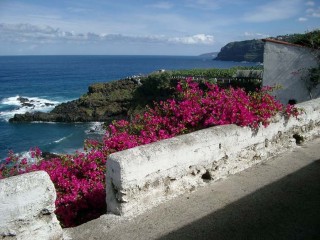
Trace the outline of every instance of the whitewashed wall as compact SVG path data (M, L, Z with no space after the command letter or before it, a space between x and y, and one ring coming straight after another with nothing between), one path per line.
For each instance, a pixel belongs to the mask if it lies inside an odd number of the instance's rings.
M62 229L54 213L56 194L54 186L50 179L49 175L43 171L38 171L8 178L0 180L0 239L7 240L55 240L62 239Z
M209 181L216 180L243 170L270 157L296 145L296 138L308 139L320 135L320 98L296 105L305 111L298 119L293 118L287 119L282 116L277 116L267 128L261 126L256 132L246 127L239 127L235 125L229 125L213 127L177 137L111 154L107 161L107 207L109 212L126 216L138 214L164 201L186 192L191 191Z
M107 204L108 212L120 215L127 216L139 214L157 205L162 202L180 195L212 181L227 177L231 174L239 172L272 156L280 153L294 146L299 139L309 140L320 135L320 98L296 105L304 112L297 118L290 118L289 120L282 116L276 116L267 128L261 127L257 130L231 125L213 127L173 138L111 154L107 162ZM63 239L63 233L54 213L56 195L54 187L47 173L40 171L0 180L0 238L9 240L46 239L50 240Z
M317 62L314 51L309 48L273 42L266 40L264 50L264 65L263 86L273 86L279 84L281 85L282 89L278 90L273 93L282 103L287 104L290 99L295 99L298 103L305 101L310 100L309 93L303 80L301 79L307 71L300 71L305 68L317 67ZM312 91L313 98L316 98L320 96L320 85Z

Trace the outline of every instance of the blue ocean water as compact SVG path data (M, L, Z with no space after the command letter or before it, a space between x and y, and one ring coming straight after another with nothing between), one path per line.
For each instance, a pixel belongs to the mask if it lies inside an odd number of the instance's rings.
M96 123L11 123L7 121L16 113L23 113L29 111L49 111L57 104L75 99L86 93L89 85L96 82L105 82L119 79L134 75L145 74L161 69L175 70L180 69L213 68L227 68L235 66L251 66L255 63L246 63L215 61L211 59L191 56L72 56L0 56L0 159L6 158L9 149L19 153L28 151L30 147L39 147L43 151L58 153L71 153L82 148L84 139L94 137L88 130ZM34 105L33 109L26 106L22 106L19 97L27 98Z

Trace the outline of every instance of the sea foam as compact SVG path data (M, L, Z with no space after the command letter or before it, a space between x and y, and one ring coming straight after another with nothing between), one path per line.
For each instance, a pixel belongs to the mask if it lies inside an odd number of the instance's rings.
M93 134L104 135L106 131L105 131L104 127L104 123L102 122L91 122L89 128L86 130L85 131L86 134Z
M11 118L16 114L23 114L27 112L38 112L36 111L46 112L51 111L54 107L60 103L60 102L37 97L33 97L19 96L17 94L17 96L5 98L0 101L0 105L5 106L7 106L12 107L8 110L0 111L0 119L7 121Z

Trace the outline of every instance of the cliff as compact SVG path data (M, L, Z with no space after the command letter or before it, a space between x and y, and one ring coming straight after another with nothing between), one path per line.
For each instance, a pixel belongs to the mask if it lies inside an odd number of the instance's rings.
M91 122L96 121L108 123L116 119L128 118L131 114L143 110L147 104L151 104L155 101L164 100L171 96L172 96L174 87L176 83L175 81L171 81L167 72L162 74L153 74L147 77L139 78L124 79L110 82L93 84L88 88L88 92L78 99L58 105L50 113L40 112L28 112L24 114L15 114L15 116L8 121L13 122L30 122L34 121L55 122Z
M249 40L233 42L229 43L223 47L222 47L215 60L230 61L235 61L239 62L243 61L252 62L263 62L263 57L264 45L262 39ZM313 49L319 49L320 42L319 38L320 34L320 30L316 30L302 34L298 33L294 34L280 35L275 37L271 37L271 39L275 39L297 44L309 47Z
M39 112L20 114L16 114L9 122L26 122L35 121L58 122L79 122L102 121L111 121L114 119L126 116L126 114L131 105L134 90L138 87L138 82L130 79L121 80L105 83L99 83L90 85L87 93L76 100L64 103L57 106L49 113Z
M263 57L264 43L260 40L247 40L245 41L233 42L229 43L223 47L222 47L215 60L230 61L235 61L239 62L243 61L252 62L263 62Z

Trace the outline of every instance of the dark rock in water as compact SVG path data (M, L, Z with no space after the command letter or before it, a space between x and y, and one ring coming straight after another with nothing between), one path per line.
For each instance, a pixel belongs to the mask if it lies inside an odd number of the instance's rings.
M35 101L31 100L27 99L29 98L19 97L17 100L20 102L23 107L34 107L36 106L32 103Z
M46 160L49 160L54 158L58 158L61 157L57 154L52 153L48 152L43 152L41 155L42 158Z
M54 106L54 104L50 103L45 103L45 106Z
M23 102L22 105L24 107L34 107L35 105L31 103L25 102Z
M27 98L20 97L16 100L20 101L20 103L30 102L29 101L29 99Z

